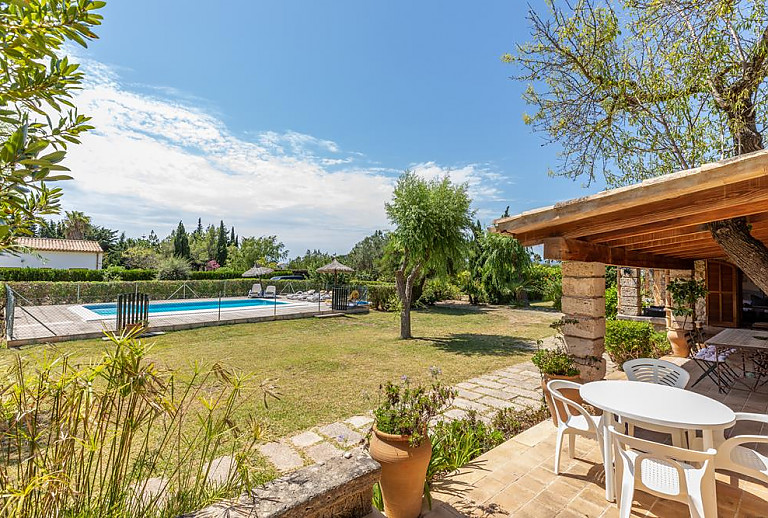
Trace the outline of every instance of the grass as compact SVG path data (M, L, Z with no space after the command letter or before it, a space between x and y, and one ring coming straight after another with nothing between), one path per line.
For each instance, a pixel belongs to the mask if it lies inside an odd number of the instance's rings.
M548 324L555 319L552 313L542 308L527 310L458 306L417 311L413 313L414 340L404 341L397 339L399 315L377 312L331 319L309 319L203 328L172 333L147 340L155 343L150 356L159 365L178 371L191 373L193 361L209 365L218 362L241 371L253 373L253 399L247 411L265 417L270 437L278 437L368 411L376 405L378 389L381 383L406 375L416 382L429 380L429 366L440 367L444 383L455 383L530 358L531 352L522 345L553 334ZM87 363L102 356L107 344L100 340L89 340L0 352L0 364L8 360L10 355L21 354L32 359L46 355L68 354L73 363ZM268 409L263 409L257 388L260 380L275 379L282 397L279 401L271 401Z

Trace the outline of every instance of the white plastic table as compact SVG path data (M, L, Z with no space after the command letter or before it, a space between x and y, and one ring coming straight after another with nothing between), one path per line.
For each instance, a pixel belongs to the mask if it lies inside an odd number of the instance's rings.
M735 422L735 413L722 403L697 393L678 388L641 382L618 380L604 380L584 384L580 389L580 395L586 402L604 411L602 425L606 491L606 499L612 502L615 498L613 456L613 449L608 437L608 426L614 422L614 416L621 416L641 423L644 422L672 429L702 431L703 449L713 448L714 442L714 432L731 427Z

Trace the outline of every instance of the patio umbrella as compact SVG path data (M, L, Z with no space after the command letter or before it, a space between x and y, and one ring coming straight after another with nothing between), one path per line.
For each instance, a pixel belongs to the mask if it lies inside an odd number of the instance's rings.
M275 272L272 268L261 266L255 266L243 273L241 277L259 277L260 281L262 276Z
M339 272L344 273L349 273L354 272L354 269L343 264L337 261L338 260L334 257L332 262L328 264L317 269L316 271L323 274L330 273L334 273L334 287L336 284L336 277Z

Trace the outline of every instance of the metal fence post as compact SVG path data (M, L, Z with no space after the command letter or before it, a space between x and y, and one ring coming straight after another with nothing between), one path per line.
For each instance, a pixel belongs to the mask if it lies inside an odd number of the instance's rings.
M222 320L221 319L221 291L219 292L218 305L218 321Z
M80 283L78 283L77 286L77 293L76 298L77 300L77 304L80 304Z

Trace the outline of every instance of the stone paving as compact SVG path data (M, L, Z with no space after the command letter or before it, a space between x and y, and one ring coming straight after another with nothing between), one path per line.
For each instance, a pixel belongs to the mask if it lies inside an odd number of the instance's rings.
M459 392L452 407L446 410L440 418L454 420L465 418L468 410L475 410L480 418L488 422L498 410L508 408L519 410L526 408L538 408L542 403L542 394L539 371L531 362L527 361L497 370L457 384L454 388ZM325 462L332 458L344 455L347 451L363 442L373 422L371 415L358 415L345 420L313 428L309 430L259 446L259 452L281 472L288 472L311 464Z

